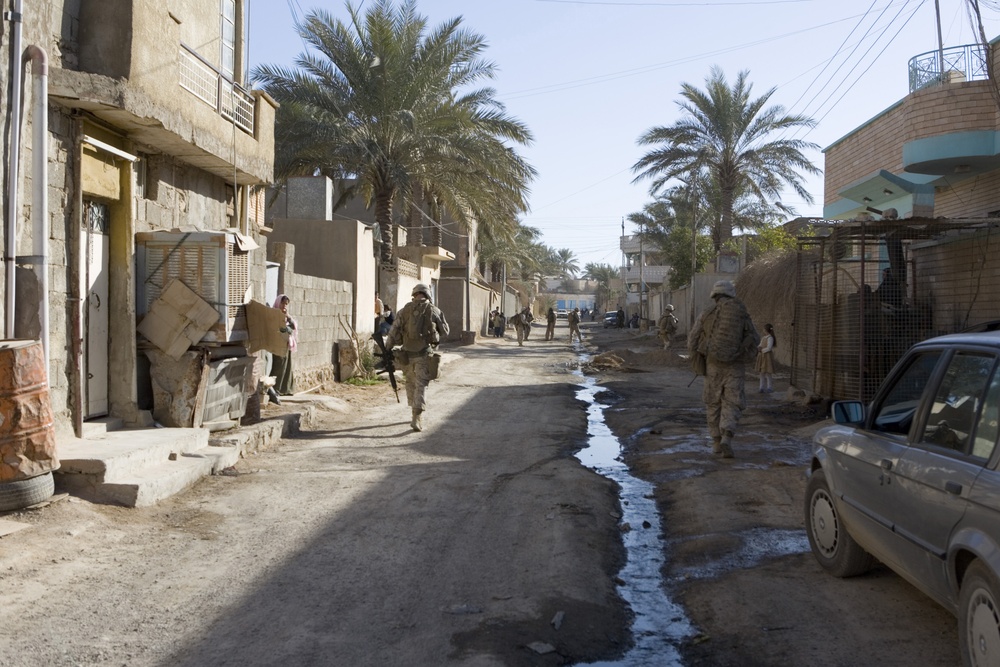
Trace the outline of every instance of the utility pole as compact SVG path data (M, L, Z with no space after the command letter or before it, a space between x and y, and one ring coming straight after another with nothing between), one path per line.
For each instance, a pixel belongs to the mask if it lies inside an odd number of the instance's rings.
M939 0L935 0L935 5L937 29L939 47L938 51L939 77L939 83L943 84L946 83L945 78L945 69L943 51L943 42L941 26L940 11L940 4Z
M640 330L645 331L647 327L646 324L646 309L644 308L645 294L646 292L644 278L644 234L645 228L644 223L640 226L639 241L639 314Z

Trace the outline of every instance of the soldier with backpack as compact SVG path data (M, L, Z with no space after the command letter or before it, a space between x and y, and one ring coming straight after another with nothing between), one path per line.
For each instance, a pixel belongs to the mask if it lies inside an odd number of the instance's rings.
M657 322L658 336L663 343L664 351L670 347L672 337L676 334L678 322L677 317L672 313L675 309L672 304L667 304L664 309L663 313Z
M436 351L442 336L447 336L450 329L442 311L432 304L429 287L418 283L412 290L412 301L399 310L386 340L387 349L392 349L398 345L400 349L394 351L394 356L404 375L407 400L412 412L411 427L416 431L423 431L422 415L426 408L425 391L430 381L437 378L440 356Z
M746 403L744 387L745 375L745 364L753 359L760 339L744 304L736 296L733 282L723 280L715 283L711 293L714 304L700 314L688 338L688 347L693 359L703 361L705 380L703 399L706 405L708 428L713 441L713 453L724 458L734 458L731 443Z

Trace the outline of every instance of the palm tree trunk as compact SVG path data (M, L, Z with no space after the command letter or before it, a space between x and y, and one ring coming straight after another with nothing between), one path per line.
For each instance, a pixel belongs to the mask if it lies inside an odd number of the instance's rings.
M380 257L383 266L391 266L393 259L393 246L392 205L393 194L392 190L381 190L375 196L375 218L380 229L381 239Z
M719 252L723 243L732 237L733 225L734 190L729 188L723 188L721 195L721 220L719 232L719 237L716 241L716 252Z
M419 213L418 205L415 198L412 204L411 202L408 223L408 229L407 246L423 246L423 220Z

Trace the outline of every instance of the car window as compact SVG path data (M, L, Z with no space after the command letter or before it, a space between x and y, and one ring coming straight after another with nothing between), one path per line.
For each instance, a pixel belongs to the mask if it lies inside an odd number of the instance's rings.
M937 389L929 410L921 442L934 445L965 454L971 454L973 449L972 435L993 374L994 358L989 355L958 352L952 357ZM985 431L982 437L990 437Z
M983 408L975 432L975 437L972 450L972 456L985 460L990 458L996 445L997 439L1000 434L1000 373L995 371L985 398Z
M893 385L873 410L873 429L889 433L904 434L908 433L920 400L941 355L941 351L928 351L914 356L906 368L896 379Z

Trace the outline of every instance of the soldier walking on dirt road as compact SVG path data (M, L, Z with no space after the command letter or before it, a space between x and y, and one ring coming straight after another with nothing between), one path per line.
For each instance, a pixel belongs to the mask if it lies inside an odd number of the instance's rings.
M386 348L391 349L398 345L402 348L395 352L404 375L407 400L412 412L411 427L416 431L422 431L422 413L426 410L425 391L429 381L437 377L437 364L441 360L437 356L436 349L442 336L448 336L449 328L443 312L431 303L430 289L425 284L417 284L412 291L412 301L401 308L397 314L386 341Z
M723 280L715 283L711 293L714 304L701 313L689 336L688 347L692 356L701 355L705 360L705 379L703 398L706 405L708 428L713 441L713 453L724 458L733 458L732 441L742 413L746 406L745 389L745 364L753 358L759 341L759 337L745 306L736 296L733 282Z
M582 343L582 334L580 330L580 321L581 321L579 308L575 307L568 315L569 334L569 338L571 345L573 340L574 334L577 336L578 340Z

